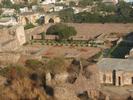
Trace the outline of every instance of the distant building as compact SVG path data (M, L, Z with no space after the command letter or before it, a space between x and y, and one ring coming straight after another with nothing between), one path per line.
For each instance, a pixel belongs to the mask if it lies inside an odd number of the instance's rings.
M132 85L133 85L133 60L129 59L122 59L108 58L104 58L100 60L97 64L97 66L99 70L100 83L103 84L108 84L117 86Z
M37 5L33 5L32 8L33 11L37 11L38 7Z
M63 6L55 6L54 9L54 11L59 11L63 10Z
M40 0L41 4L49 4L56 3L56 0Z
M39 13L29 12L23 12L25 13L21 13L18 18L18 23L24 25L31 23L34 24L36 23L37 19L39 19L40 15Z
M116 4L120 1L118 0L103 0L103 3L110 4Z
M17 4L24 3L28 3L26 2L31 3L35 1L36 0L10 0L13 4Z
M20 13L24 13L29 11L28 7L23 7L25 8L20 8Z

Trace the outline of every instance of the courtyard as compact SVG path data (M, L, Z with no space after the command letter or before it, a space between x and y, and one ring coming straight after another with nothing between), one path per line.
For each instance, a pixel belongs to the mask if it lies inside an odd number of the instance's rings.
M24 46L23 51L24 49L25 53L30 54L39 55L43 57L44 58L51 58L58 57L73 58L82 58L86 59L90 58L95 55L99 53L101 50L100 48L92 47L85 47L69 46L53 46L43 45L35 44L33 45L28 45Z

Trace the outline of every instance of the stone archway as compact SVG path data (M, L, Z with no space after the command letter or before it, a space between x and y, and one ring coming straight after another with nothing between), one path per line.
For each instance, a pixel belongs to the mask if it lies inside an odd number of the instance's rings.
M26 16L25 19L26 24L29 24L30 22L28 18Z
M49 23L54 23L54 19L52 18L50 18L49 21Z
M119 75L118 80L118 85L121 86L121 77Z

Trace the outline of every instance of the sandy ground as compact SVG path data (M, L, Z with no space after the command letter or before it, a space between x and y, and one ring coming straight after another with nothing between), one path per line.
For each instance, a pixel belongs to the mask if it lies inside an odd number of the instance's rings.
M133 24L129 23L125 24L119 23L108 23L104 24L98 23L91 23L93 24L87 23L65 23L68 24L70 26L76 27L75 28L77 31L77 37L84 36L88 38L93 38L99 35L104 33L105 34L113 33L113 32L121 34L126 34L132 32L133 32ZM28 38L31 35L38 34L42 32L46 32L47 29L52 25L54 24L46 24L48 25L39 26L35 28L31 29L25 31Z
M133 24L122 24L112 23L102 24L98 23L94 24L88 24L84 23L78 24L71 23L67 25L74 26L78 32L78 34L81 34L86 35L90 34L94 35L100 33L105 33L105 34L113 32L123 33L132 32L133 30Z
M133 85L131 86L125 86L121 87L117 86L102 86L102 91L106 93L107 94L109 94L112 99L113 100L113 99L116 100L123 100L127 98L128 98L129 95L133 94Z
M69 56L75 57L73 56L78 57L84 58L86 59L91 57L96 54L101 50L100 48L88 47L80 47L64 46L46 46L37 44L35 45L28 45L24 47L24 51L26 51L28 53L32 52L36 52L40 55L44 56L45 57L49 57L49 58L62 56L63 58L63 56L66 57L71 57Z
M91 23L66 23L70 26L76 27L75 28L77 31L77 35L85 35L89 36L88 35L92 37L97 35L100 34L104 33L106 34L114 32L119 33L126 33L133 32L133 24L131 23L124 24L120 23L104 23L106 24L95 23L89 24ZM50 25L51 27L51 24L44 25L45 29L44 28L45 32L47 30Z
M76 57L86 58L86 59L91 57L99 52L101 50L99 48L87 47L74 47L60 46L46 46L43 48L47 48L43 53L42 55L46 57L53 57L64 56L69 57L73 56L71 57L78 56Z

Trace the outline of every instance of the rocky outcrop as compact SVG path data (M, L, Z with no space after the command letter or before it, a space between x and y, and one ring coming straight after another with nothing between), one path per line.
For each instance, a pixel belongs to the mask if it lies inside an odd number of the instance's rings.
M65 87L64 87L58 86L60 87L56 87L54 88L55 94L55 98L58 100L80 100L75 94L73 90L69 88Z
M4 62L7 63L16 63L19 59L21 55L18 53L0 53L0 61L4 63Z
M10 51L14 51L19 48L25 43L26 43L26 39L24 29L24 27L20 25L21 26L16 26L6 29L8 28L2 29L0 29L0 52Z

